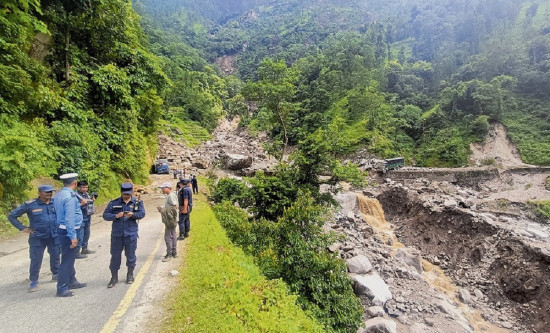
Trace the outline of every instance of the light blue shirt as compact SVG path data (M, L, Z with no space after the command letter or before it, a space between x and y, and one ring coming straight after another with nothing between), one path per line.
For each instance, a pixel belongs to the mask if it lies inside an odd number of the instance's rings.
M54 204L57 217L57 222L60 228L67 230L67 236L72 240L77 238L76 233L76 229L80 228L83 222L83 217L78 198L76 196L75 192L69 188L65 187L59 191L55 197Z

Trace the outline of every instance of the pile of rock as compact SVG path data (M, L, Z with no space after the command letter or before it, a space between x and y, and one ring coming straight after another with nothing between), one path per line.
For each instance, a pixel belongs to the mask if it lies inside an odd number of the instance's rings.
M277 160L269 155L263 148L262 143L268 140L266 133L260 133L257 137L253 137L244 129L238 127L238 120L231 122L223 120L213 133L211 140L205 142L196 148L190 148L185 144L163 134L159 134L159 155L165 157L168 161L172 169L184 169L197 172L207 169L214 165L227 170L236 171L242 175L253 175L256 171L261 170L268 172L272 172Z

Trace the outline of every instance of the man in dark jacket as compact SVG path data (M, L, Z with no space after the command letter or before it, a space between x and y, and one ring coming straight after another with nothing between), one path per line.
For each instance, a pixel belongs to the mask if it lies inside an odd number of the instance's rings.
M121 259L122 251L125 250L126 260L126 264L128 268L126 283L130 284L134 282L133 274L137 259L136 254L138 234L138 223L137 221L145 217L145 211L143 202L133 197L133 184L124 182L121 186L121 197L111 201L108 205L104 212L103 217L106 221L113 221L112 225L111 240L111 255L110 268L112 276L107 288L111 288L118 283L118 271L121 265Z

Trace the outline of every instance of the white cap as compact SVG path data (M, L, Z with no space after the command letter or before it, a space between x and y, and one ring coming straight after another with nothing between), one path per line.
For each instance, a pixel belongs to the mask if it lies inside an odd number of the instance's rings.
M160 186L158 187L160 188L172 188L172 186L170 182L165 182Z
M58 177L62 180L66 179L77 178L78 176L78 174L76 173L68 173L66 174L61 175Z

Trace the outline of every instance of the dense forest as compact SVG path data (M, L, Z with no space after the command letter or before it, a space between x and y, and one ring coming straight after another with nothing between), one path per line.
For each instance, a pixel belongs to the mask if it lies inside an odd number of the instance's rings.
M223 116L238 116L251 133L265 129L273 138L268 150L283 161L274 176L258 174L245 184L225 179L214 188L213 200L220 204L216 209L232 240L256 258L266 277L284 280L299 297L299 303L331 332L355 331L361 320L361 307L351 290L344 266L324 250L334 239L321 231L329 196L320 191L321 185L347 180L359 186L365 179L355 167L339 161L362 148L380 158L404 156L410 165L460 167L468 164L470 143L484 140L492 123L503 123L526 163L550 166L550 1L524 0L347 0L334 2L325 0L135 0L3 0L0 7L0 232L9 226L4 215L15 204L35 194L31 190L40 181L54 181L59 173L77 172L106 198L117 195L117 183L124 179L145 184L156 152L158 132L183 132L191 145L201 141ZM230 68L220 66L223 59L229 60Z

